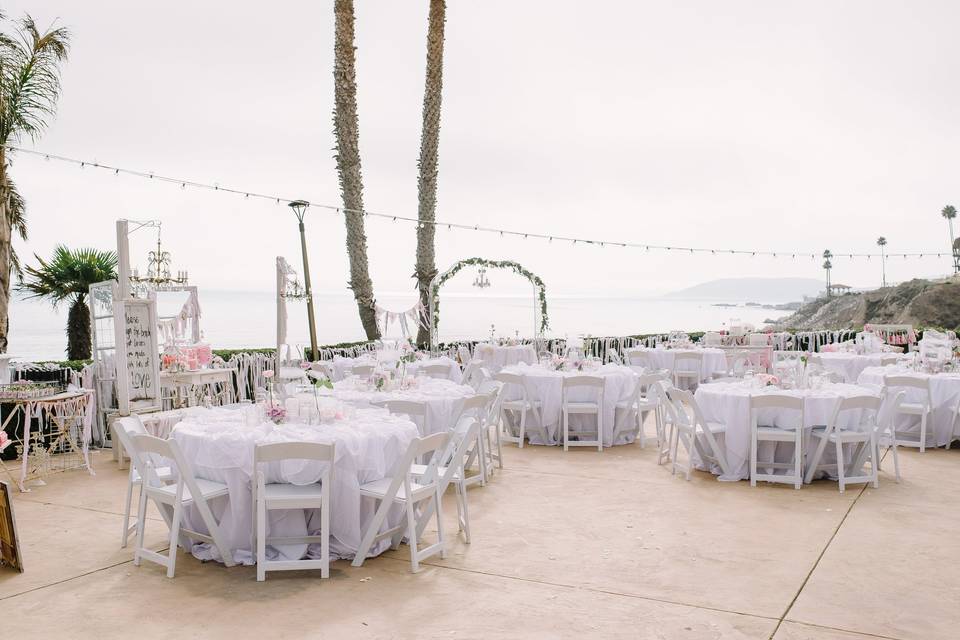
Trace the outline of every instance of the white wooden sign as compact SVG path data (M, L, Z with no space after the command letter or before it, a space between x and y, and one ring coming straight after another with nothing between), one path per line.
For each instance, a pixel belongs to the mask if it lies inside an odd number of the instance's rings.
M156 304L154 300L128 299L115 302L115 318L118 404L121 415L127 415L131 408L139 409L159 407L161 403L160 396L159 351L157 335L157 321Z

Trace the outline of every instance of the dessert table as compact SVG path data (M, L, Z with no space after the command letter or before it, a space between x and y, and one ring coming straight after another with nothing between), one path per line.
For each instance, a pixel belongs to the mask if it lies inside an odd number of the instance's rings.
M333 398L362 407L393 400L421 402L426 403L427 411L426 431L423 436L452 429L463 410L464 400L475 395L475 391L469 386L457 384L448 380L418 376L412 380L412 388L378 391L365 381L353 377L334 383Z
M907 355L890 353L861 354L841 352L821 352L817 354L824 369L842 375L845 382L856 384L861 373L868 367L876 367L881 365L881 358L897 357L903 359L910 358Z
M511 345L495 345L487 343L477 344L474 353L474 359L482 361L485 368L493 374L508 366L523 363L531 365L537 363L538 358L535 348L531 344Z
M165 408L176 408L180 406L193 406L202 403L204 396L209 396L217 404L229 404L235 402L234 391L234 380L237 370L232 368L225 368L215 369L211 368L175 372L165 371L160 371L160 383L162 396L164 400Z
M244 412L258 408L248 405L248 409L192 408L173 429L171 436L180 446L197 477L228 484L229 500L218 498L209 502L237 563L254 564L252 538L253 524L252 493L254 449L257 444L300 441L332 443L336 446L331 493L331 529L330 552L333 558L352 558L359 547L362 535L374 514L374 502L362 499L359 485L389 476L412 440L419 436L416 426L407 419L376 408L358 410L351 416L325 424L274 424L268 421L249 426ZM268 512L267 533L271 536L297 537L318 533L319 513L311 509ZM326 463L302 460L285 460L264 465L267 481L304 485L318 482ZM307 545L268 546L267 553L269 559L300 559L309 551ZM191 552L197 559L222 561L215 546L196 542ZM201 531L207 530L193 507L185 512L188 527ZM400 509L390 515L387 526L395 526L402 518ZM374 556L390 547L388 538L374 547Z
M685 348L671 349L665 348L637 349L648 354L655 369L664 369L673 371L677 354L684 353L702 353L701 376L701 381L708 381L715 375L724 375L728 369L726 353L722 348L707 348Z
M603 417L603 447L632 443L635 434L623 432L615 443L613 437L615 426L616 404L633 389L636 373L628 367L614 364L604 365L595 370L577 371L559 371L541 364L530 365L521 364L505 367L502 372L524 376L533 399L540 400L543 425L549 437L549 442L541 442L539 435L528 426L536 423L532 411L527 414L527 427L526 432L531 444L550 445L562 444L562 412L563 378L576 376L596 376L604 378ZM583 388L571 391L571 401L595 401L596 390ZM579 426L581 421L586 425L595 425L595 415L581 416L570 414L571 425ZM511 385L504 388L503 400L519 400L522 392ZM518 417L510 412L504 414L510 428L517 428L515 424L508 422L512 417L518 425Z
M706 465L696 454L694 462L696 467L720 476L720 480L734 480L749 479L749 467L751 434L750 399L752 395L781 394L804 398L805 423L803 444L806 455L812 454L810 443L810 431L812 427L826 425L841 398L865 395L878 396L876 388L840 383L824 383L820 389L784 390L773 387L755 387L750 380L733 383L712 383L700 385L695 392L695 398L701 409L705 420L725 424L727 433L717 435L717 442L725 454L730 472L725 476L717 465ZM765 461L787 462L793 458L793 443L761 442L758 451L758 464ZM780 416L781 410L767 409L761 411L758 418L761 425L774 426L781 424L791 427L790 416ZM841 427L851 427L859 422L859 412L851 411L841 413ZM832 447L826 447L821 463L828 464L837 461Z
M928 433L934 433L936 446L944 446L948 444L953 431L954 423L960 403L960 372L933 374L915 371L897 366L870 367L863 370L858 379L858 384L869 385L879 388L883 386L885 376L890 375L910 377L929 381L932 406L932 420L928 422ZM896 431L901 432L915 432L919 434L920 416L901 415L897 418ZM925 401L922 389L904 389L906 393L905 401L915 403Z

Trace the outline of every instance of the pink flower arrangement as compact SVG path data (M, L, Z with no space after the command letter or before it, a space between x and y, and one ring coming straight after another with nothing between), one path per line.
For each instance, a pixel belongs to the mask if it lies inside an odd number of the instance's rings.
M286 411L284 408L273 406L268 409L267 414L268 419L277 424L281 424L286 417Z
M262 374L264 378L269 379L273 378L275 374L273 370L263 370Z
M301 361L299 365L301 369L305 371L310 369L311 368L311 364L307 361Z
M0 451L4 450L11 442L7 435L4 431L0 430Z

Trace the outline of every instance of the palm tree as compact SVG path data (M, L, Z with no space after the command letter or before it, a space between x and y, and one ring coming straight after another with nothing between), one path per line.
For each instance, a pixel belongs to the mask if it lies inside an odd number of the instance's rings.
M376 323L375 302L372 282L369 274L366 237L364 226L361 163L360 159L356 88L354 33L354 9L353 0L335 0L335 45L334 74L335 106L333 116L336 144L336 159L343 202L347 235L346 242L350 268L350 280L348 287L353 291L362 325L369 340L379 339L380 333Z
M885 248L887 241L885 237L882 236L877 239L877 244L880 248L881 252L882 278L882 286L885 287L887 286L885 274Z
M956 218L957 212L955 207L951 205L947 205L942 209L941 214L948 221L950 237L951 254L953 258L954 273L960 272L960 258L954 246L955 242L953 227L953 220Z
M830 259L834 256L829 249L823 252L824 263L822 267L826 273L826 292L828 297L832 295L831 286L831 275L832 263Z
M0 30L0 353L6 352L8 342L10 285L12 272L21 274L18 259L12 248L13 232L26 240L26 225L23 201L9 175L10 156L7 145L17 143L24 139L36 140L46 127L47 119L53 115L60 92L59 65L66 60L70 36L65 28L52 28L41 34L31 17L27 15L15 24L13 36ZM6 22L6 16L0 12L0 22Z
M417 280L420 301L425 308L429 308L429 293L430 283L437 273L435 257L435 232L438 154L441 110L445 12L445 0L430 0L428 27L426 78L424 94L418 186L419 205L418 214L416 267L414 276ZM422 345L429 342L430 332L428 327L420 326L418 330L417 342Z
M63 301L68 301L70 305L66 332L68 341L67 354L69 360L85 360L91 357L91 328L89 310L86 298L91 284L116 278L117 256L114 251L100 251L90 248L71 250L59 244L48 262L35 255L40 267L25 266L25 276L17 288L32 298L46 298L56 307Z

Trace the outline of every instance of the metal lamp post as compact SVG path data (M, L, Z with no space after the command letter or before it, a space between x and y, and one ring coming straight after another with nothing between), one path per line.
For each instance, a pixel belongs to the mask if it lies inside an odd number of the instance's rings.
M304 200L296 200L289 203L289 207L293 210L298 220L300 234L306 297L307 301L308 323L310 336L311 350L311 359L315 359L319 357L317 346L316 330L315 325L315 315L312 296L312 290L305 235L305 228L303 220L306 211L311 204Z

